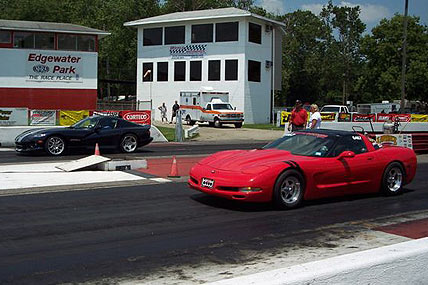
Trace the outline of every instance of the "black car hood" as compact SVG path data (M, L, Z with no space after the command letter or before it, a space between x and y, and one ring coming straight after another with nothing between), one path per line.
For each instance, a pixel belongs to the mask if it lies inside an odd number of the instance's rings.
M33 137L33 136L44 133L44 134L48 135L54 132L58 132L58 129L60 128L38 128L34 129L31 129L24 132L18 135L15 139L16 142L20 142L21 141L25 138Z

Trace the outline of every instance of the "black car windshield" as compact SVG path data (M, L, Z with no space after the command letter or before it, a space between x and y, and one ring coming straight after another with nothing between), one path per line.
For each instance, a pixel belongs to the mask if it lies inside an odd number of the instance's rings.
M328 135L319 133L301 132L297 132L285 136L263 147L263 149L277 149L289 151L293 154L298 155L320 157L324 157L328 155L333 146L335 142L336 138Z
M229 104L213 104L213 109L216 110L233 110L232 106Z
M71 126L73 128L79 129L94 128L96 125L99 119L100 118L94 117L88 117L76 123Z

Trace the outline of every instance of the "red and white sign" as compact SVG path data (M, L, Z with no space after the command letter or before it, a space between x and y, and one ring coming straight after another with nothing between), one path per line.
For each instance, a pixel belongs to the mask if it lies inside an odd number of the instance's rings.
M384 114L378 113L377 116L377 122L385 122L389 120L393 121L393 122L397 121L402 122L409 122L411 119L411 115L409 114Z
M353 114L352 119L353 122L367 122L371 121L373 122L377 119L376 118L375 114Z
M143 111L121 111L120 115L123 119L139 124L147 125L151 125L151 111L147 110Z

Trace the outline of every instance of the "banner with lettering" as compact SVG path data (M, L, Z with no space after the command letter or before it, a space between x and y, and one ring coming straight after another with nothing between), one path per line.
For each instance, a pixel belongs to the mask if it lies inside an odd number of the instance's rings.
M87 110L73 111L66 110L63 110L59 111L59 125L64 126L69 126L89 116L89 111Z
M353 114L352 119L353 122L368 122L370 121L375 122L376 120L376 115L374 114Z
M57 125L56 124L56 110L31 110L30 113L30 125L51 126Z
M0 126L27 126L28 124L28 108L0 108Z
M83 83L83 62L82 58L83 57L65 53L59 54L55 52L52 53L48 51L38 52L30 51L27 56L26 67L26 81L41 82L55 82L78 83Z
M428 122L428 115L424 114L411 114L411 122Z
M321 114L321 120L324 121L335 121L336 119L336 113L332 112L323 112L319 113Z
M350 122L351 120L351 114L347 113L339 113L338 116L338 122Z
M283 111L281 111L281 118L280 125L283 126L287 123L288 123L291 116L291 112Z
M138 124L149 125L151 125L151 111L147 110L143 110L145 111L122 111L120 112L120 116L124 119Z
M379 134L381 135L376 135L376 142L379 144L391 146L400 146L409 148L413 149L412 140L412 135L410 134Z
M92 112L91 111L91 115L108 116L119 117L121 111L117 110L96 110Z

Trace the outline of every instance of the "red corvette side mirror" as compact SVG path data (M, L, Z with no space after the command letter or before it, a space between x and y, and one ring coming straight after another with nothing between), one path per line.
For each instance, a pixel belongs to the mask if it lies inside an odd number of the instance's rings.
M355 153L351 151L345 151L343 152L339 155L337 159L338 159L351 158L355 157Z

